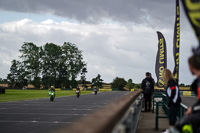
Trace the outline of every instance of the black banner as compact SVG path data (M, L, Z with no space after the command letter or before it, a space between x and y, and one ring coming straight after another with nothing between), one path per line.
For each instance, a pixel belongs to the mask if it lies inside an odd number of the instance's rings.
M161 35L163 34L157 31L158 37L158 42L159 40L158 46L158 50L156 60L155 71L157 78L157 84L159 88L160 88L164 87L163 74L162 76L163 71L167 66L167 54L166 43L163 35Z
M173 46L173 52L175 65L173 73L177 81L178 84L179 76L179 56L180 40L180 13L179 0L176 0L176 15L175 20L174 31Z
M183 5L185 10L185 12L192 26L197 37L199 41L199 46L200 44L200 0L182 0Z

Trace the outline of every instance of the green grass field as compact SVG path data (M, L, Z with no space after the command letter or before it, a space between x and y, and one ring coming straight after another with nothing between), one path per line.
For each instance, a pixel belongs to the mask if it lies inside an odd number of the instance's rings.
M6 90L5 94L0 94L0 102L18 101L27 100L38 99L42 98L46 98L50 97L48 95L48 90L20 90L10 89L6 89ZM56 91L56 97L68 96L72 96L75 95L75 91L71 91L59 90L61 91ZM94 91L81 91L81 95L86 94L92 93Z

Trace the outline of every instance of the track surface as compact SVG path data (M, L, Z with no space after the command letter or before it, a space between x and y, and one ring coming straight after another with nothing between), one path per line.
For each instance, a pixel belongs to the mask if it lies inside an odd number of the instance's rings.
M48 133L52 131L55 131L64 126L66 126L85 116L90 113L94 112L96 110L117 99L128 93L129 92L106 92L102 93L98 93L97 95L91 94L85 95L81 95L79 99L74 96L56 98L55 101L51 102L47 99L43 99L23 101L14 102L0 103L0 133ZM193 105L196 101L196 97L182 97L182 102L187 106Z
M182 103L189 107L193 105L195 102L196 104L197 98L196 96L185 96L180 98L182 98Z
M14 102L0 103L0 133L48 133L52 131L55 131L62 127L70 124L92 112L121 97L130 92L103 92L96 95L92 94L85 95L81 95L79 99L74 96L56 98L55 101L51 102L47 99L43 99L23 101Z

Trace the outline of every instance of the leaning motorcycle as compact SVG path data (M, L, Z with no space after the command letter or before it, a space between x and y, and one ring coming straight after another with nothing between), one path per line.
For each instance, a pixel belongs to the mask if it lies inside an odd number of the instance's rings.
M80 95L80 90L76 90L76 95L78 99Z
M54 101L55 97L55 92L53 90L49 90L49 97L50 101Z
M94 94L97 95L97 89L94 89Z

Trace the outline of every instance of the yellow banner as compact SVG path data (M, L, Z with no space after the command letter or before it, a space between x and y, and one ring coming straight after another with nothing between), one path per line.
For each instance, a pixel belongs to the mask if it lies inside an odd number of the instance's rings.
M183 91L183 96L191 96L191 91Z
M200 0L182 0L184 6L185 12L192 26L197 37L199 41L200 44Z
M99 89L99 91L112 91L112 89Z

